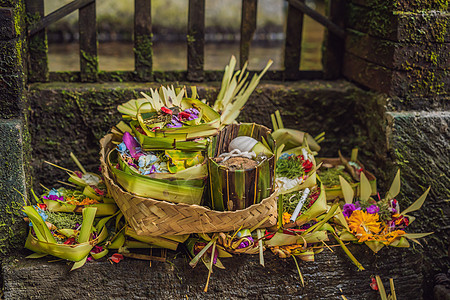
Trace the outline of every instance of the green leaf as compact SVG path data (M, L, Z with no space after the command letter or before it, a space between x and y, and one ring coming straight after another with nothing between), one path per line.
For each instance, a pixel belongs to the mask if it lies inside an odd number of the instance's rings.
M273 114L271 114L271 118L273 130L275 131L279 129L278 126L277 121L276 123L275 115Z
M394 247L399 247L408 248L410 245L407 239L403 236L399 238L397 238L388 245ZM413 240L415 239L410 239Z
M364 172L361 172L360 175L360 199L363 201L367 201L372 193L372 190L371 185Z
M400 174L400 170L398 170L395 177L387 194L386 195L386 199L392 199L396 197L399 194L401 185Z
M26 258L35 259L44 257L48 255L47 253L33 253L33 254L26 256Z
M389 281L390 285L391 295L390 294L391 299L389 300L397 300L394 284L393 278L390 278Z
M346 204L350 204L353 202L354 194L353 188L351 186L343 177L339 175L339 179L342 191L345 201Z
M77 241L80 243L88 242L90 240L90 236L92 232L93 223L96 215L97 208L93 207L85 207L87 208L83 208L82 213L83 217L83 221Z
M125 235L142 242L147 243L147 244L164 248L175 251L177 248L179 243L165 238L161 236L141 236L137 235L135 231L129 227L125 227Z
M355 235L348 231L343 231L340 235L340 239L343 241L355 241L359 240L355 237Z
M281 115L279 110L276 110L275 113L276 119L278 124L278 128L282 129L283 127L284 129L284 125L282 120Z
M82 267L86 262L88 257L88 255L86 255L82 260L75 262L70 271L72 271Z
M121 212L119 211L117 211L117 212L110 216L106 217L103 218L99 220L96 226L96 230L99 231L103 228L110 219L116 216Z
M125 241L126 240L125 235L123 231L120 231L114 238L111 243L106 247L109 249L118 249L124 245Z
M96 260L97 260L103 257L109 253L109 250L108 249L104 249L104 250L98 253L90 253L92 257Z
M341 247L350 259L358 268L358 270L362 271L365 270L365 269L353 255L343 242L342 235L341 233L341 237L339 237L335 234L333 234L333 236L340 245ZM349 234L351 234L350 232Z
M296 265L296 266L299 276L302 286L303 288L304 286L304 279L299 267L298 263L294 255L292 255L292 257Z
M214 243L215 245L215 243L218 238L218 236L215 236L212 240L208 242L208 243L194 258L190 261L189 265L193 268L196 266L199 260Z
M383 283L382 282L380 276L376 275L376 280L380 295L381 299L382 300L388 300Z
M352 148L351 158L350 160L354 162L358 161L357 160L358 152L358 148L354 148L353 150Z
M402 236L410 239L415 239L422 238L429 235L433 234L435 232L431 232L427 233L406 233Z
M402 214L403 216L410 212L416 211L416 210L420 209L424 202L431 188L431 185L415 202L406 209L401 212L401 216Z
M372 251L376 253L382 249L385 245L383 243L376 241L368 241L364 242Z
M33 206L26 206L22 208L25 213L26 213L30 220L33 226L36 236L39 241L43 241L56 244L56 241L53 235L42 218Z

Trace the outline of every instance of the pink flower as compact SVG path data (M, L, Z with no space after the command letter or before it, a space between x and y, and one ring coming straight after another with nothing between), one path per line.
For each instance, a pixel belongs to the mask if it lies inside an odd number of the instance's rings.
M141 153L141 148L139 144L136 140L129 132L125 132L123 136L123 141L129 151L131 156L135 159L137 159L144 154Z

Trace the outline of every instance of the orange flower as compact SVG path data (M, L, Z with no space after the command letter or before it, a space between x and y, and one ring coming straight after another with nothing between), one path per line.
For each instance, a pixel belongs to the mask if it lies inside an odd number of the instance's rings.
M290 223L291 214L290 214L286 212L283 213L282 221L282 225L284 225L288 223Z
M355 235L358 239L358 242L362 242L370 240L375 240L378 238L373 235L377 235L381 230L381 224L379 221L379 216L377 213L373 214L370 214L361 210L355 210L347 220L350 229Z
M383 237L385 241L383 242L388 245L394 241L397 238L405 234L405 232L401 230L396 230L391 232L390 232L384 235Z
M79 201L74 197L72 197L66 201L69 204L81 206L88 205L97 204L100 202L94 199L86 198L81 201Z

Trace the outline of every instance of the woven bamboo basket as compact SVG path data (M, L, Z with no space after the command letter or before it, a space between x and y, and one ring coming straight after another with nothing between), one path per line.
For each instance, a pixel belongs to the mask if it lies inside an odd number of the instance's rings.
M101 146L100 157L102 172L108 190L123 213L130 226L135 230L138 235L150 235L154 236L165 235L179 235L183 234L217 232L224 232L236 230L240 228L249 228L259 224L259 228L269 227L275 225L277 221L277 193L275 191L268 197L259 203L242 210L227 212L215 211L199 205L179 204L137 196L125 191L115 182L113 174L106 163L106 157L108 153L114 146L111 142L112 140L112 135L108 133L100 142Z

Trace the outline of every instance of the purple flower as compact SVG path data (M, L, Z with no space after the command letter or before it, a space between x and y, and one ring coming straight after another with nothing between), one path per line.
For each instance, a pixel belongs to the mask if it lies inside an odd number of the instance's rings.
M47 196L43 196L44 199L58 201L64 201L64 197L63 196L51 195L50 194Z
M140 145L136 140L129 132L125 132L123 136L123 141L125 144L130 153L130 154L134 159L138 159L139 157L143 155L143 153L141 153L141 149Z
M361 209L358 202L354 203L356 204L344 204L343 211L343 215L348 218L349 217L350 217L353 212L353 211Z
M187 119L190 121L198 118L199 112L198 110L194 108L189 108L191 109L186 109L185 112L188 112L190 115L191 116Z
M370 214L374 214L379 212L380 209L379 208L377 205L372 205L368 207L367 207L366 211Z
M251 241L253 243L254 241L252 237L250 236L248 236L246 240L242 241L237 248L238 249L245 248L249 246L250 246Z
M171 123L167 124L167 127L170 128L177 128L182 127L183 124L182 124L177 116L173 115L171 121Z

